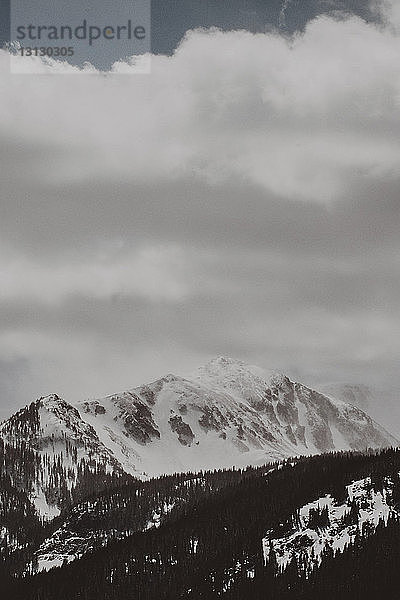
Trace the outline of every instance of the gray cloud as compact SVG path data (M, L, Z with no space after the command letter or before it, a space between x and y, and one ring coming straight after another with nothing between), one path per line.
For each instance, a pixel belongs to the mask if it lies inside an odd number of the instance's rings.
M186 372L214 354L227 354L286 372L313 385L332 380L357 381L398 390L397 357L400 351L399 204L400 181L398 35L392 28L366 24L358 19L335 21L324 17L310 24L304 35L289 41L272 34L254 36L247 33L191 33L173 57L154 57L151 76L18 76L7 73L6 56L1 55L2 84L0 123L1 212L0 229L0 352L1 400L4 414L34 396L56 391L71 400L127 388L168 371ZM382 407L383 416L394 407L389 402Z

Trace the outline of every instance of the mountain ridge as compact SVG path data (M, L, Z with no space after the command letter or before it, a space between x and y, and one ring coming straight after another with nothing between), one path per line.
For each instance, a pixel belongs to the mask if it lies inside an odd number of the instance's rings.
M35 454L32 468L18 466L23 473L23 482L38 513L45 518L52 518L58 515L65 503L76 499L77 490L85 488L85 478L98 479L100 483L108 477L113 480L126 474L141 479L178 472L197 471L222 468L256 466L290 457L340 450L363 450L368 447L380 448L399 444L398 440L359 408L327 396L300 383L292 381L282 373L262 369L231 358L219 356L198 369L191 378L168 374L152 382L101 398L70 404L55 394L40 398L16 413L0 425L0 438L17 453L22 444ZM20 475L8 464L7 469L18 484Z
M248 365L242 361L220 356L198 369L192 376L181 377L170 373L152 382L120 393L82 402L77 405L84 417L96 430L100 439L118 455L118 459L131 474L143 477L188 470L251 465L277 460L293 455L312 454L339 449L363 449L370 446L381 447L397 444L397 439L358 408L326 396L300 383L291 381L285 374Z

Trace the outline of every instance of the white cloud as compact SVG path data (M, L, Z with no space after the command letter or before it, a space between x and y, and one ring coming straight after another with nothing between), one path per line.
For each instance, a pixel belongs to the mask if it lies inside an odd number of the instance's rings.
M3 53L1 60L2 82L2 112L0 118L0 134L27 141L52 145L61 151L52 161L35 165L35 173L50 186L93 178L138 181L177 179L188 174L210 181L228 181L233 176L261 185L266 190L296 199L332 202L345 193L348 171L358 171L361 177L373 176L375 171L390 172L400 166L400 77L398 67L400 39L391 29L367 24L355 17L341 22L321 16L308 25L306 32L290 41L276 35L241 32L198 31L189 33L173 57L152 57L152 75L69 77L20 76L7 73L8 57ZM129 71L129 65L119 64L114 70ZM44 66L44 72L54 70L54 66Z

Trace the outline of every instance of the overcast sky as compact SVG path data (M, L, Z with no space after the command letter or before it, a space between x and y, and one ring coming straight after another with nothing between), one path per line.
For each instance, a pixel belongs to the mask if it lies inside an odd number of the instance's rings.
M0 259L0 418L39 396L54 392L71 401L119 391L172 372L184 374L218 353L284 372L313 386L332 381L361 382L389 390L399 390L400 312L400 11L387 8L385 24L368 23L355 16L344 18L321 16L311 21L303 33L289 39L280 33L198 31L190 33L172 56L153 56L151 75L18 76L9 72L9 56L0 53L0 157L1 179ZM392 406L382 404L384 422L390 421ZM118 64L114 71L129 71L129 65ZM400 415L394 416L400 433Z

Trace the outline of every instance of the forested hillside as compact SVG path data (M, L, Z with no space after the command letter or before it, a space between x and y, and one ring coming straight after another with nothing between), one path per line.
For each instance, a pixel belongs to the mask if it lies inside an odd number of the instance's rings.
M387 450L376 453L339 453L317 456L265 467L163 477L149 482L135 482L117 490L108 492L75 507L65 519L66 531L99 539L101 532L114 531L105 547L94 547L88 554L61 568L18 579L5 577L7 598L19 600L104 600L200 598L308 598L312 599L322 593L328 598L367 597L362 590L375 588L367 584L374 570L386 581L398 567L398 546L400 527L397 517L399 493L400 450ZM301 507L328 496L334 508L343 507L338 531L350 532L347 544L336 550L328 544L316 555L299 528L303 515ZM330 513L324 508L309 509L306 516L307 530L322 540L329 526ZM296 550L284 567L279 566L281 540L287 540L299 530ZM348 493L357 481L362 493L351 498ZM380 555L373 570L371 566L376 550ZM380 565L383 555L390 555L384 566ZM371 506L381 509L368 517Z

